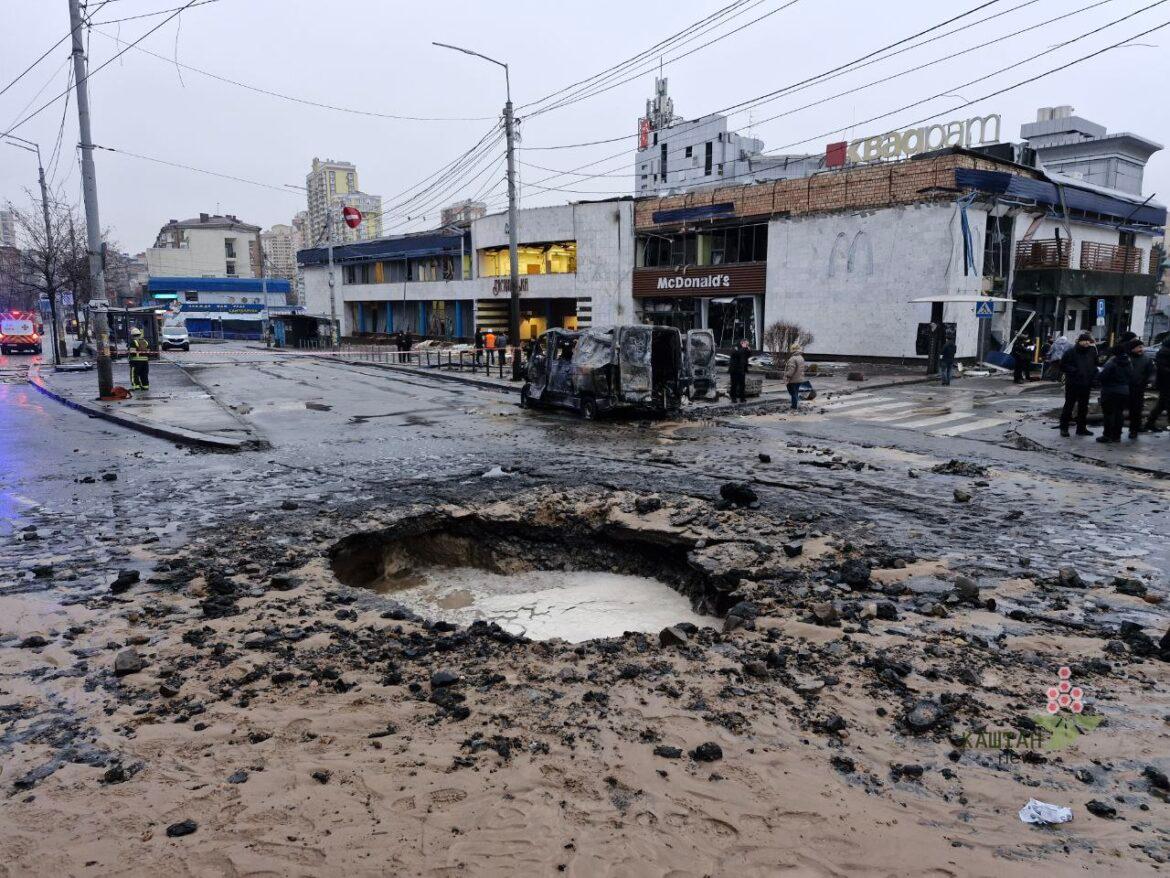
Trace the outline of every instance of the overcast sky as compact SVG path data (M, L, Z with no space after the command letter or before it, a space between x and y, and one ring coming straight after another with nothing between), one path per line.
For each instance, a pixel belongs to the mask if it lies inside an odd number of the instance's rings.
M280 187L303 182L314 155L355 162L363 191L392 199L477 143L501 111L505 87L501 70L483 61L431 46L433 40L461 44L510 63L514 101L519 107L636 55L727 5L726 0L493 0L401 3L390 0L217 0L184 13L139 44L167 61L132 49L90 79L95 143ZM1066 104L1113 131L1131 131L1164 143L1169 135L1170 27L1137 40L1144 46L1120 48L961 111L949 109L1169 21L1170 2L1111 0L1032 32L953 58L965 49L1094 3L1090 0L998 0L960 23L1005 13L953 35L733 117L732 127L764 139L766 149L822 152L825 142L897 129L937 112L936 121L998 112L1011 139L1040 106ZM677 114L695 117L818 75L981 4L980 0L843 2L747 0L712 30L662 54ZM135 253L151 245L163 222L204 212L230 213L261 226L287 221L306 204L300 190L277 191L107 152L96 152L101 220L121 247ZM618 175L586 180L560 176L542 184L578 192L539 191L533 185L551 173L522 165L523 207L630 191L636 122L653 90L654 69L642 61L626 68L622 78L645 73L598 96L523 121L523 145L546 146L629 136L624 142L519 154L527 164L565 171L623 151L627 154L583 170ZM67 0L0 0L0 88L68 31ZM0 132L66 88L69 46L66 42L0 98ZM177 61L247 84L308 100L389 115L482 119L466 121L413 121L378 118L301 105L239 88L175 66ZM0 201L20 202L37 181L31 155L0 147ZM132 41L166 16L95 27L91 37L91 70ZM63 198L80 202L76 110L72 101L64 115L64 148L53 178ZM451 191L444 203L485 189L494 205L503 197L502 145L469 171L471 185ZM13 133L40 142L48 163L61 124L63 102L57 102ZM95 23L180 6L185 0L112 0L92 16ZM1162 151L1148 165L1144 192L1170 203L1170 157ZM402 230L427 227L441 205L413 203L394 211L386 226L416 218ZM1016 62L1154 3L1156 7L1029 63ZM669 64L670 59L765 14L740 32ZM953 94L872 122L864 121L946 90ZM1009 71L975 84L964 84L1010 64ZM816 100L819 106L762 121ZM869 83L874 86L834 100L833 95Z

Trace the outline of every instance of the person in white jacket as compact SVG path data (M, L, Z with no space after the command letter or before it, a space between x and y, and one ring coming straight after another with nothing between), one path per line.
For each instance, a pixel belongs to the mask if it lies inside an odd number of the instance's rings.
M802 346L794 345L790 350L790 354L785 366L784 378L791 400L791 410L798 410L799 404L799 396L800 386L805 382L805 361L802 355Z

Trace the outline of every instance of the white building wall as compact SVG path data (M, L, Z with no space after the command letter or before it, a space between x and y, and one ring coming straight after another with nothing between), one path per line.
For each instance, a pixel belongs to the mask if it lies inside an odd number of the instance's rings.
M930 304L909 304L911 299L932 295L976 294L980 291L986 213L968 208L976 270L965 277L959 209L954 203L903 206L870 211L772 220L769 225L769 252L765 305L765 326L779 320L797 323L815 336L807 350L814 355L914 358L918 323L930 321ZM958 357L975 357L978 327L973 304L947 304L944 309L944 322L955 322Z
M251 244L256 240L256 234L241 230L233 231L218 229L199 229L192 228L181 231L187 246L175 248L168 247L150 248L146 251L147 268L151 277L227 277L227 260L225 254L225 240L230 238L235 240L235 276L245 278L259 276L258 267L253 264Z

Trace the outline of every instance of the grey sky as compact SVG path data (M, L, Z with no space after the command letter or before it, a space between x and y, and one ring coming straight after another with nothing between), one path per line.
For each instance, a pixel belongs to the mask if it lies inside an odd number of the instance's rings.
M496 118L503 104L503 71L479 60L430 46L432 39L464 45L511 63L514 102L523 104L615 64L726 5L726 0L669 3L592 0L401 3L384 0L222 0L188 11L141 44L169 58L177 60L249 84L313 100L387 114ZM1130 131L1166 143L1169 27L1138 41L1156 46L1119 49L966 110L945 113L961 100L951 96L869 124L852 124L951 88L970 100L1170 20L1170 1L1047 56L972 86L958 86L1157 1L1112 0L1044 28L919 71L918 65L1095 2L1091 0L1034 0L1018 10L920 48L732 118L734 128L763 138L767 150L812 137L790 151L821 151L828 131L855 136L882 133L939 111L936 121L1001 112L1006 136L1014 139L1039 106L1066 104L1113 131ZM314 155L356 162L363 190L387 199L419 181L478 141L491 121L399 122L307 107L226 85L133 49L90 80L96 143L274 185L301 184ZM978 1L799 2L732 36L666 67L677 113L689 118L803 80L976 6ZM96 155L103 226L131 253L146 248L166 220L219 210L267 227L305 207L303 193L274 191L99 151ZM585 101L523 122L524 145L545 146L631 135L627 141L578 149L522 152L524 162L564 171L625 150L627 155L587 169L622 175L591 180L563 176L545 185L602 193L630 191L635 126L653 89L653 72ZM67 0L0 0L0 84L5 84L68 30ZM66 87L67 43L0 98L0 131ZM14 149L0 148L0 201L23 201L23 187L36 188L33 157ZM72 102L66 114L63 157L55 179L66 197L79 202L76 112ZM47 158L59 133L60 102L14 133L40 142ZM664 53L667 59L785 4L783 0L751 0L740 15L695 41ZM183 0L113 0L93 17L97 22L179 6ZM1157 153L1147 169L1145 192L1170 202L1170 155ZM487 186L497 204L504 189L492 156L484 174L445 203ZM769 123L758 120L870 82L876 86ZM544 192L525 186L523 206L589 198L579 192ZM145 18L100 28L129 42L162 19ZM91 39L92 67L118 51L114 40L95 32ZM1018 7L1026 0L1000 0L969 20ZM522 165L522 180L530 184L550 174ZM418 220L403 229L425 228L439 204Z

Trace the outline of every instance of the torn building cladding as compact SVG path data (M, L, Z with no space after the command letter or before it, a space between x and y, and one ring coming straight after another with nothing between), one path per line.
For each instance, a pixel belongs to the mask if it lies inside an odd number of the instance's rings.
M828 168L794 178L733 185L709 185L676 194L520 210L520 246L533 254L520 288L522 342L550 330L639 322L688 330L710 330L717 348L727 351L746 339L755 351L763 348L764 327L778 321L795 323L812 334L811 358L909 361L926 359L934 327L953 335L959 358L971 359L1004 345L1021 329L1035 338L1086 331L1106 343L1130 329L1145 335L1156 292L1166 209L1143 195L1130 162L1122 176L1133 184L1121 190L1070 176L1069 151L1098 149L1092 139L1060 147L1061 173L1015 162L1049 148L1038 141L1036 151L1014 144L948 148L903 159ZM452 237L449 247L464 268L449 279L415 275L390 283L391 274L357 268L340 283L345 334L371 333L353 325L350 313L386 315L408 306L421 315L446 314L448 319L411 324L470 339L468 329L506 329L509 283L499 286L497 250L507 242L503 214L471 220L469 233ZM326 279L318 251L304 263L310 300L328 301ZM975 314L978 296L994 298L989 320ZM345 264L360 263L363 254L338 247ZM1144 140L1140 160L1159 146Z
M527 378L521 395L523 405L546 405L578 411L589 418L608 411L625 408L662 413L676 409L686 388L682 339L674 328L639 325L575 332L551 330L535 341L530 359Z

